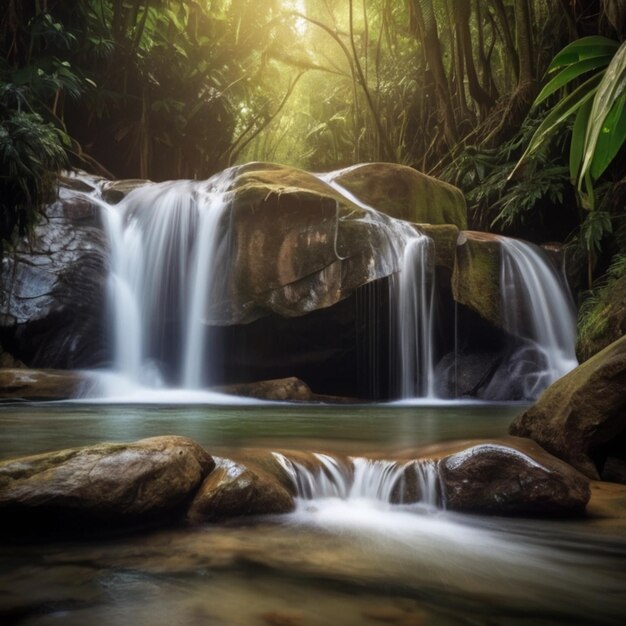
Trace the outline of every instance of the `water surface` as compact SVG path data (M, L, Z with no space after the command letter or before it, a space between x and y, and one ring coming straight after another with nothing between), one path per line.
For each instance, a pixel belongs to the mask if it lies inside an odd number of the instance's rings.
M417 626L459 626L602 624L621 626L626 610L626 539L617 526L614 532L599 532L591 521L510 520L454 514L417 505L401 507L378 501L325 498L301 503L293 514L212 525L179 527L90 542L50 542L34 546L0 545L0 623L29 626L76 625L168 626L172 625L303 626ZM386 454L449 440L502 436L520 407L487 405L316 407L292 405L270 406L126 406L52 404L0 406L0 454L1 458L103 441L122 441L169 433L191 436L211 451L253 446Z

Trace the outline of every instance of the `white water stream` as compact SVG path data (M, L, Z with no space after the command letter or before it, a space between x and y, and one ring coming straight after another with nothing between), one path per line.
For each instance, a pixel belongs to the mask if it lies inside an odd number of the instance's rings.
M522 340L522 344L509 359L505 374L509 379L523 381L523 399L535 399L551 384L578 365L575 353L576 333L576 315L572 300L564 279L557 271L544 251L531 243L501 237L501 285L503 318L505 329L509 334Z
M103 203L103 216L111 247L111 267L109 279L109 298L112 314L112 332L114 343L114 370L118 377L109 379L109 394L120 395L119 384L130 389L161 389L166 386L188 390L200 390L211 377L211 366L216 352L207 344L206 329L212 318L212 306L225 295L226 284L217 280L225 277L219 253L219 223L226 207L226 198L233 171L228 170L206 181L176 181L145 185L130 192L119 204L111 206Z
M212 368L221 357L207 339L207 327L218 322L215 311L227 296L228 286L222 251L229 237L218 227L228 204L228 190L237 171L234 167L206 181L177 181L144 185L132 191L117 205L110 205L98 198L111 246L109 293L114 360L113 375L103 377L105 397L135 397L160 402L165 391L176 390L180 397L171 396L172 401L205 401L204 391L212 382ZM574 309L564 281L539 247L502 237L501 287L505 330L521 341L492 381L485 397L496 399L507 390L507 381L516 380L523 389L520 399L534 399L550 384L576 366ZM403 399L435 400L435 314L434 242L416 231L411 224L381 214L336 182L346 170L317 176L320 180L365 213L360 217L338 218L337 229L342 219L360 219L379 229L387 239L392 271L397 270L389 281L390 327L388 341L392 373ZM227 397L217 395L215 401L222 402Z
M391 348L392 359L397 362L400 380L400 394L402 398L435 398L434 361L434 331L435 327L434 304L435 285L434 272L434 243L432 239L416 231L408 222L389 218L365 203L336 181L353 167L318 176L347 200L365 211L371 221L388 234L390 249L394 251L399 275L396 280L391 281L390 299L395 327L395 341Z

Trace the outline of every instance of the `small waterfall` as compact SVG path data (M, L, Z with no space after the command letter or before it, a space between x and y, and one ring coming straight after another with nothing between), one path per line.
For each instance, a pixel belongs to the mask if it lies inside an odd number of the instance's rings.
M394 504L408 504L418 502L422 505L435 508L439 506L442 501L439 484L439 477L436 463L430 460L401 462L386 460L373 460L359 457L351 458L344 462L328 455L316 453L313 456L316 462L314 468L290 459L279 453L274 453L275 457L291 478L301 502L315 500L333 499L369 501L387 505Z
M434 267L434 243L431 238L417 232L409 223L382 215L375 208L368 205L338 183L335 179L353 168L317 176L350 202L367 212L369 218L387 233L391 249L395 254L400 275L391 279L390 301L393 309L390 313L396 327L391 329L392 361L397 363L401 398L435 398L434 361L434 332L435 328L434 309L435 282Z
M115 370L131 383L151 387L160 387L165 379L188 389L199 388L210 373L211 350L206 349L206 327L211 318L210 304L218 299L225 286L217 283L215 270L219 246L218 225L226 205L226 194L233 172L228 170L205 182L177 181L146 185L131 191L117 206L103 205L103 216L111 246L111 268L109 282L109 300L111 304Z
M434 360L433 356L434 340L434 297L435 283L432 269L433 241L428 237L422 235L410 239L405 247L399 283L397 315L397 324L399 339L401 378L401 398L423 397L434 398Z
M546 387L578 365L575 353L576 330L574 307L566 284L542 249L532 244L502 237L501 286L504 326L508 333L522 340L522 344L509 359L506 375L509 380L523 380L523 399L535 399Z

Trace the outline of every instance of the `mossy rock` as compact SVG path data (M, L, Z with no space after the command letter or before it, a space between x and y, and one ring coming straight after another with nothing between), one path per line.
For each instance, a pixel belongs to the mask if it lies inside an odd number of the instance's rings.
M458 226L450 225L415 224L415 229L432 239L434 243L435 257L434 261L436 266L444 267L452 271L454 267L457 244L460 232Z
M599 290L597 299L593 306L583 308L579 318L578 329L577 356L581 362L587 360L610 344L626 334L626 274L610 282L607 288Z
M455 301L469 308L494 325L501 328L503 323L502 316L502 302L500 285L501 245L498 237L490 234L472 231L462 231L459 235L457 242L455 263L452 280L452 290Z
M516 419L510 427L510 434L531 438L551 453L567 462L592 479L599 479L607 458L615 457L626 461L623 443L626 435L626 336L609 346L557 381L542 394L537 403Z
M368 163L348 168L336 174L334 180L366 204L392 217L415 223L442 224L452 224L461 229L467 229L467 210L464 196L460 189L442 181L426 175L410 167L389 163Z
M226 319L226 323L249 322L271 312L286 317L294 317L332 306L352 294L358 287L397 272L400 266L401 237L389 237L389 232L406 227L382 214L376 214L372 220L372 213L352 202L313 174L293 168L264 164L249 164L236 170L231 187L232 203L223 228L228 228L231 256L227 265L231 268L229 302L230 310L214 317Z

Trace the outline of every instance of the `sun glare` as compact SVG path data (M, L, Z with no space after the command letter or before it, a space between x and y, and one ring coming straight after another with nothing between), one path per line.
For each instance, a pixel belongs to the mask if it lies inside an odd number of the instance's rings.
M306 14L305 0L283 0L282 3L286 11L291 11L302 14ZM297 18L294 23L294 28L299 35L304 35L308 29L308 25L307 21L301 18Z

